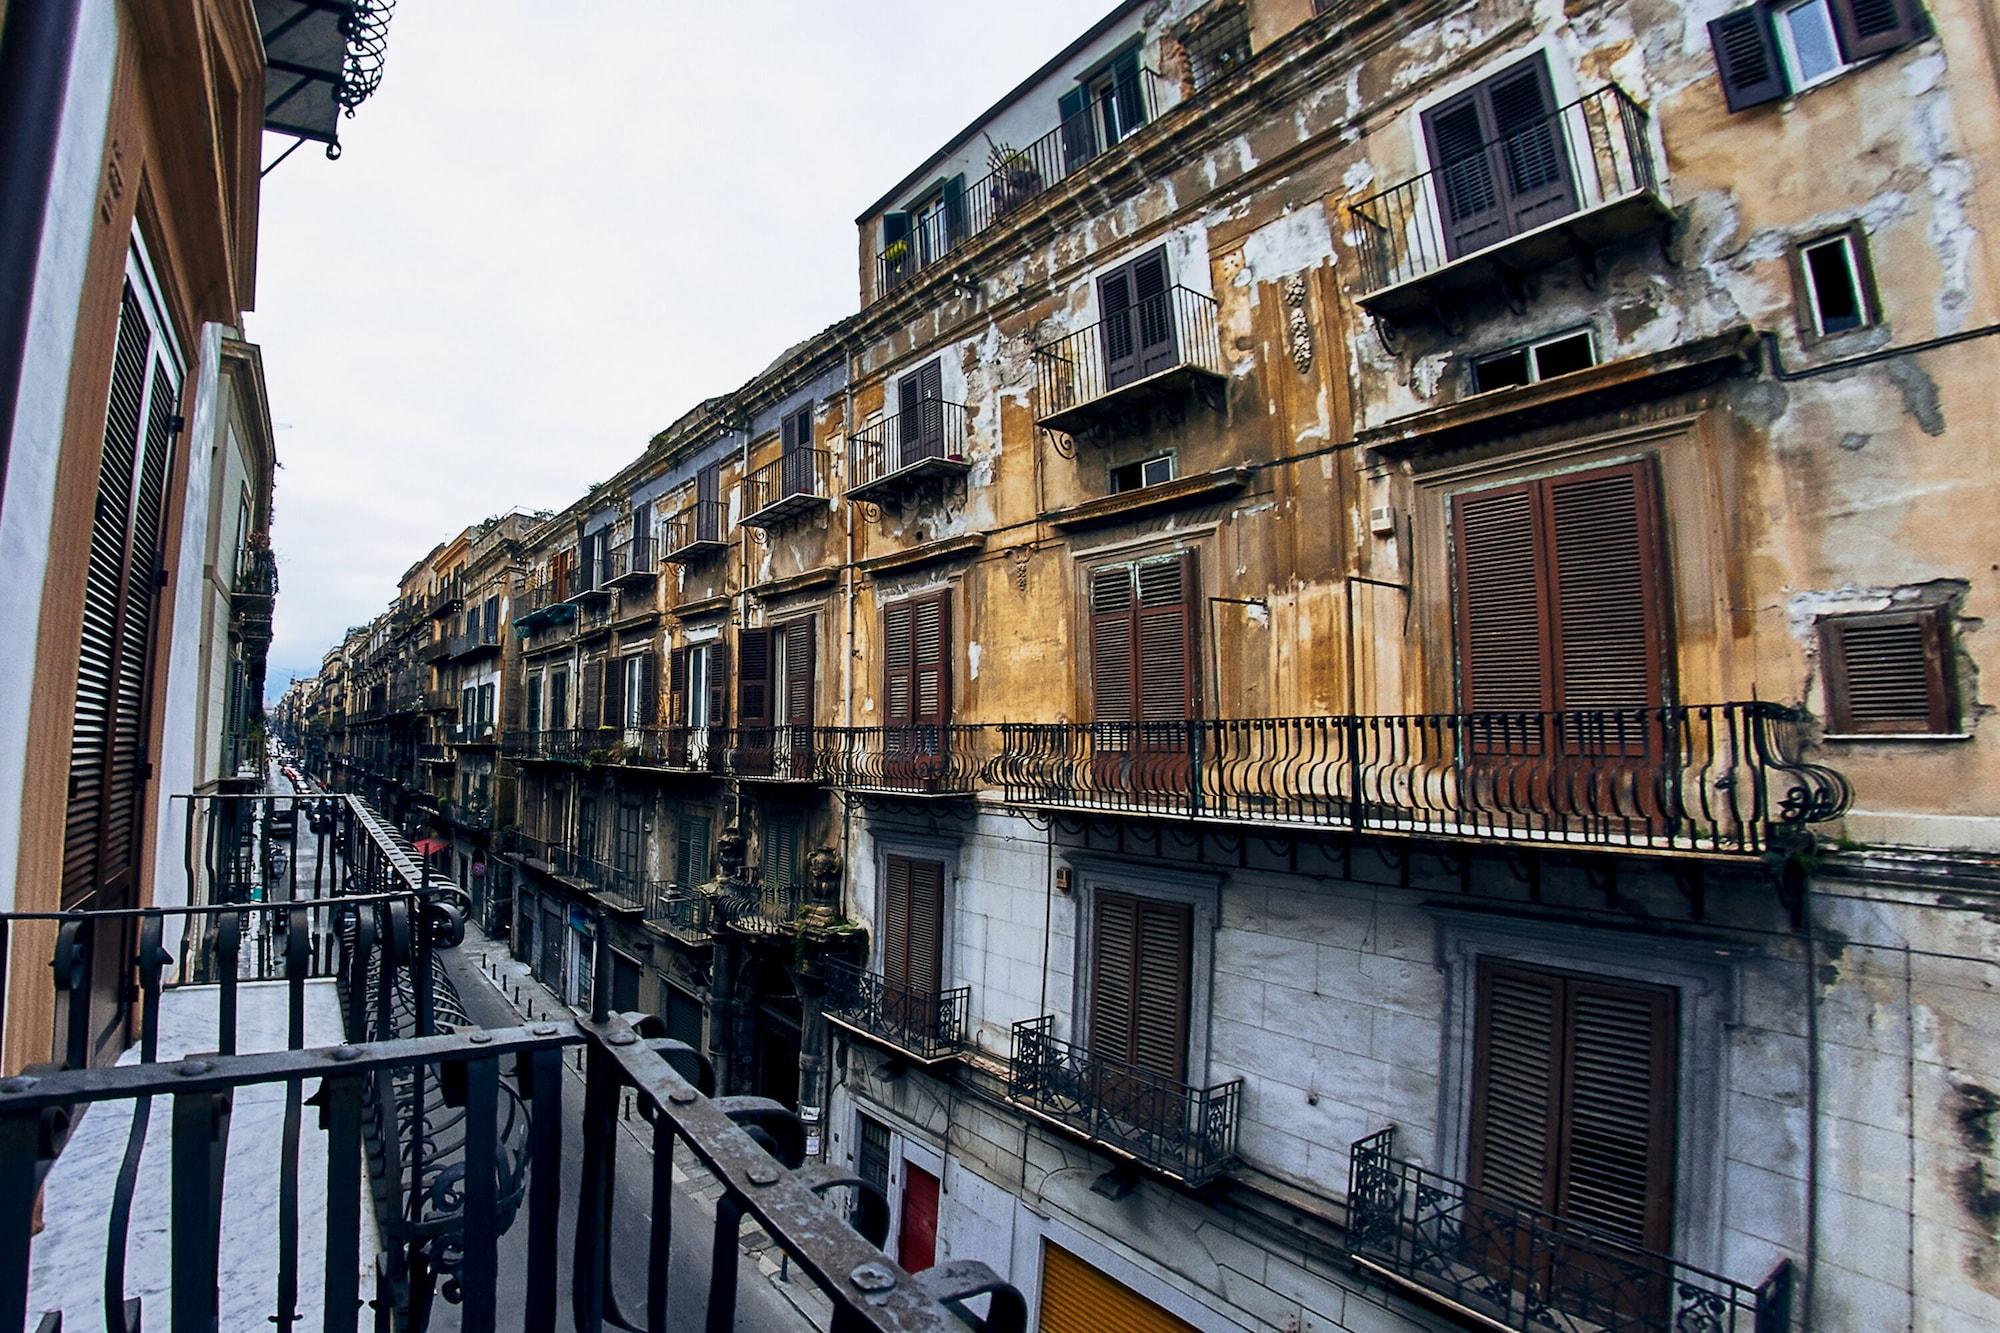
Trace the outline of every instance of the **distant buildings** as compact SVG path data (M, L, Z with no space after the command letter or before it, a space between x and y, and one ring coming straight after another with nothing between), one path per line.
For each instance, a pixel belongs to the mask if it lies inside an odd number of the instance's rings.
M559 513L470 529L414 566L390 612L354 633L288 701L286 723L325 771L438 839L437 863L548 984L580 1003L596 981L581 932L601 913L615 930L611 997L713 1055L727 1090L777 1097L818 1126L820 1150L886 1190L901 1263L977 1257L1029 1292L1045 1327L1427 1328L1470 1311L1506 1326L1759 1328L1983 1327L2000 1321L1993 1215L1995 759L1979 685L1992 599L1995 320L1993 30L1970 0L1795 4L1187 3L1121 4L861 214L861 309L680 418L619 473Z

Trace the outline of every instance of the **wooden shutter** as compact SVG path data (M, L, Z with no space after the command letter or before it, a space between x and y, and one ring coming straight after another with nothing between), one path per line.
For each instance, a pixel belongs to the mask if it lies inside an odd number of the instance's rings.
M1482 112L1477 87L1447 101L1423 114L1423 126L1430 160L1438 190L1443 236L1447 258L1471 253L1505 234L1505 213L1499 182L1487 144L1489 134Z
M603 707L602 725L608 727L622 727L624 720L624 658L608 655L601 660Z
M1675 994L1672 990L1482 961L1476 987L1474 1079L1467 1183L1476 1191L1540 1207L1645 1249L1666 1252L1671 1246L1674 1110L1677 1093Z
M745 629L739 634L738 673L738 723L743 729L768 728L772 721L770 692L771 688L771 668L772 632L767 629Z
M1134 316L1135 352L1138 363L1138 376L1143 377L1171 367L1179 360L1174 309L1165 249L1161 248L1137 259L1130 265Z
M1120 137L1129 135L1146 122L1146 111L1140 76L1140 55L1136 47L1123 53L1114 60L1111 67L1111 93L1118 115Z
M884 980L891 987L908 989L910 985L909 939L910 933L911 860L905 857L890 855L885 858L882 931Z
M721 462L716 462L701 468L696 475L696 499L699 506L695 515L693 538L700 541L719 541L721 537L721 523L718 508L720 500Z
M1744 7L1709 22L1708 31L1728 109L1735 112L1782 98L1788 90L1766 4L1759 2Z
M815 618L808 616L789 623L783 628L785 661L786 698L783 702L784 722L794 726L810 726L813 721L815 636Z
M796 817L788 815L767 815L763 826L760 850L760 862L765 881L773 886L784 887L796 883L798 878L800 830Z
M1138 604L1136 633L1137 691L1141 721L1154 722L1186 720L1196 715L1195 588L1194 552L1184 550L1170 559L1141 562L1136 569Z
M1117 388L1139 377L1139 352L1133 316L1133 273L1130 265L1122 265L1099 277L1100 336L1105 389Z
M1453 501L1453 537L1456 568L1460 706L1464 712L1544 712L1553 707L1553 675L1547 663L1547 615L1534 487L1527 483L1457 496Z
M943 989L943 865L935 860L911 860L909 864L908 956L907 983L910 990L919 994L934 994Z
M944 427L941 386L941 359L936 359L900 378L898 383L899 407L898 436L899 456L893 465L897 468L906 467L915 462L944 455Z
M1894 51L1926 36L1927 22L1917 0L1829 0L1836 35L1843 57L1850 62Z
M707 646L707 685L709 716L708 721L710 726L722 726L726 724L728 715L727 705L728 659L726 643L716 642Z
M1489 108L1511 232L1519 233L1574 211L1576 206L1566 136L1555 115L1556 107L1546 61L1538 55L1487 81L1479 89Z
M904 601L885 606L883 651L884 673L884 716L888 726L909 726L913 719L914 697L914 601Z
M1927 607L1886 612L1830 617L1819 623L1831 731L1842 734L1946 734L1957 730L1957 712L1950 668L1950 638L1943 607Z
M687 682L687 658L690 650L686 647L672 648L669 653L669 714L672 725L685 725L688 719Z
M538 673L529 677L526 684L526 729L530 734L542 731L543 721L542 699L543 695L543 677Z
M965 236L967 223L965 177L961 172L945 179L940 187L946 228L945 248L955 247Z
M658 721L658 701L659 689L657 652L647 651L642 658L641 680L643 692L640 713L641 725L649 727L656 725Z
M1094 571L1090 576L1091 662L1092 719L1098 723L1124 723L1138 719L1138 691L1133 646L1136 611L1132 567L1122 565Z
M1063 169L1066 174L1095 155L1097 151L1097 137L1088 90L1080 86L1061 94L1059 98L1059 117L1063 156Z
M949 589L940 591L915 600L912 610L912 721L919 725L944 726L950 722L952 675L950 601Z
M689 887L705 882L708 877L708 820L698 816L683 816L679 822L676 856L676 883L683 887Z
M584 663L582 674L582 694L581 707L578 723L580 729L598 728L602 723L603 672L601 668L602 658Z
M1089 1030L1091 1053L1176 1081L1186 1080L1193 911L1189 906L1100 891L1094 900Z
M1649 708L1664 700L1665 655L1662 567L1653 482L1649 465L1637 462L1550 479L1542 483L1552 552L1549 564L1557 707L1568 711Z

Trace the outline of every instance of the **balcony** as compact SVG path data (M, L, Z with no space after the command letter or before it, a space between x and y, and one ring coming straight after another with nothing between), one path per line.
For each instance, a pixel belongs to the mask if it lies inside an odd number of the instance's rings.
M611 550L607 558L603 581L603 587L620 590L641 586L657 576L658 566L654 539L649 535L639 535L631 538Z
M687 774L720 776L726 773L731 743L731 729L720 727L667 726L607 732L616 742L610 760L631 766Z
M788 449L777 458L750 473L744 481L744 514L742 526L772 529L816 508L824 508L830 495L832 451L814 448Z
M971 467L966 451L966 410L963 405L939 400L922 400L911 410L894 414L858 429L850 439L847 498L852 501L878 503L960 480Z
M912 216L908 235L889 240L877 256L877 297L903 288L965 247L971 239L1025 210L1028 204L1097 158L1108 147L1127 138L1157 117L1163 102L1159 81L1152 71L1140 67L1135 78L1116 89L1120 115L1132 117L1115 135L1102 105L1088 105L1021 149L998 143L989 151L988 172L935 210Z
M528 586L522 595L520 609L515 619L516 625L525 633L531 633L544 624L574 614L566 600L568 578L551 576Z
M822 780L849 792L921 797L966 797L977 792L984 771L995 756L993 730L977 725L819 728L818 739Z
M454 825L464 830L478 832L490 831L493 826L493 804L489 793L475 791L452 800L441 807L441 812Z
M456 711L461 700L456 690L439 687L431 687L424 690L423 705L425 711L437 713L450 713Z
M1235 1157L1242 1086L1240 1078L1206 1088L1195 1088L1118 1061L1097 1058L1086 1049L1054 1037L1052 1016L1015 1023L1009 1069L1007 1098L1067 1131L1189 1185L1203 1184L1221 1172Z
M496 744L496 728L491 720L479 721L462 721L449 728L448 737L451 744L463 747L486 747Z
M1793 758L1801 716L1775 704L1751 702L1600 711L1305 717L1148 723L1000 724L1000 755L988 771L1007 802L1019 805L1439 838L1755 858L1772 847L1774 832L1838 817L1848 805L1848 786L1837 773Z
M500 645L500 634L498 625L488 626L483 623L464 630L452 638L449 657L454 658L470 657L484 652L497 650Z
M662 559L681 564L694 564L714 556L726 549L727 517L726 507L721 500L697 500L668 518L665 528Z
M424 662L435 665L448 661L455 655L455 637L446 635L442 635L424 644L420 655Z
M240 554L231 587L232 610L243 619L269 621L278 589L277 565L274 554L267 548L247 548Z
M1109 311L1099 322L1032 349L1037 372L1032 412L1043 429L1088 439L1103 439L1149 421L1156 410L1181 411L1193 399L1221 406L1227 380L1219 333L1219 307L1214 298L1177 285L1123 309Z
M818 965L827 985L824 1009L829 1022L887 1046L917 1062L927 1064L954 1057L964 1049L968 1041L970 987L959 987L937 992L914 992L854 965L828 961Z
M620 734L613 729L593 728L547 729L536 731L508 730L502 742L502 754L524 762L563 763L583 763L599 759L614 760Z
M443 764L453 763L455 759L454 753L448 745L440 743L423 743L418 746L417 755L418 763Z
M749 781L773 783L814 783L820 781L821 729L805 724L730 728L725 739L725 764L730 775Z
M433 619L440 618L463 607L463 593L462 582L459 578L453 577L441 581L429 594L426 601L427 614Z
M644 913L645 920L681 942L696 945L713 941L715 923L713 899L697 889L667 881L654 881L647 886Z
M1498 292L1520 301L1522 277L1570 257L1581 257L1594 275L1596 255L1602 248L1666 226L1673 214L1662 194L1645 111L1614 85L1586 94L1529 127L1353 204L1362 307L1393 322L1435 313L1469 297Z
M1441 1299L1487 1326L1533 1333L1548 1329L1667 1333L1696 1328L1717 1333L1770 1333L1791 1328L1792 1265L1784 1260L1756 1287L1636 1247L1583 1225L1421 1168L1394 1156L1394 1129L1389 1127L1351 1146L1347 1237L1352 1257L1362 1268Z

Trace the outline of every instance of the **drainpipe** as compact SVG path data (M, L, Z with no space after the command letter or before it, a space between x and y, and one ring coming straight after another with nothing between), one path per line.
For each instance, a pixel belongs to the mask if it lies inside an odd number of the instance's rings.
M4 505L6 476L19 399L40 247L57 151L81 0L51 0L47 3L15 4L0 35L0 196L0 505Z

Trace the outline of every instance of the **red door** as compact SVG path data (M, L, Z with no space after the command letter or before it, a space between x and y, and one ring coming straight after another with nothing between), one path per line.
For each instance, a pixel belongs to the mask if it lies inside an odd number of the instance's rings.
M940 1185L939 1178L905 1160L903 1165L904 1177L898 1263L907 1272L915 1273L933 1266L936 1260L936 1234Z

